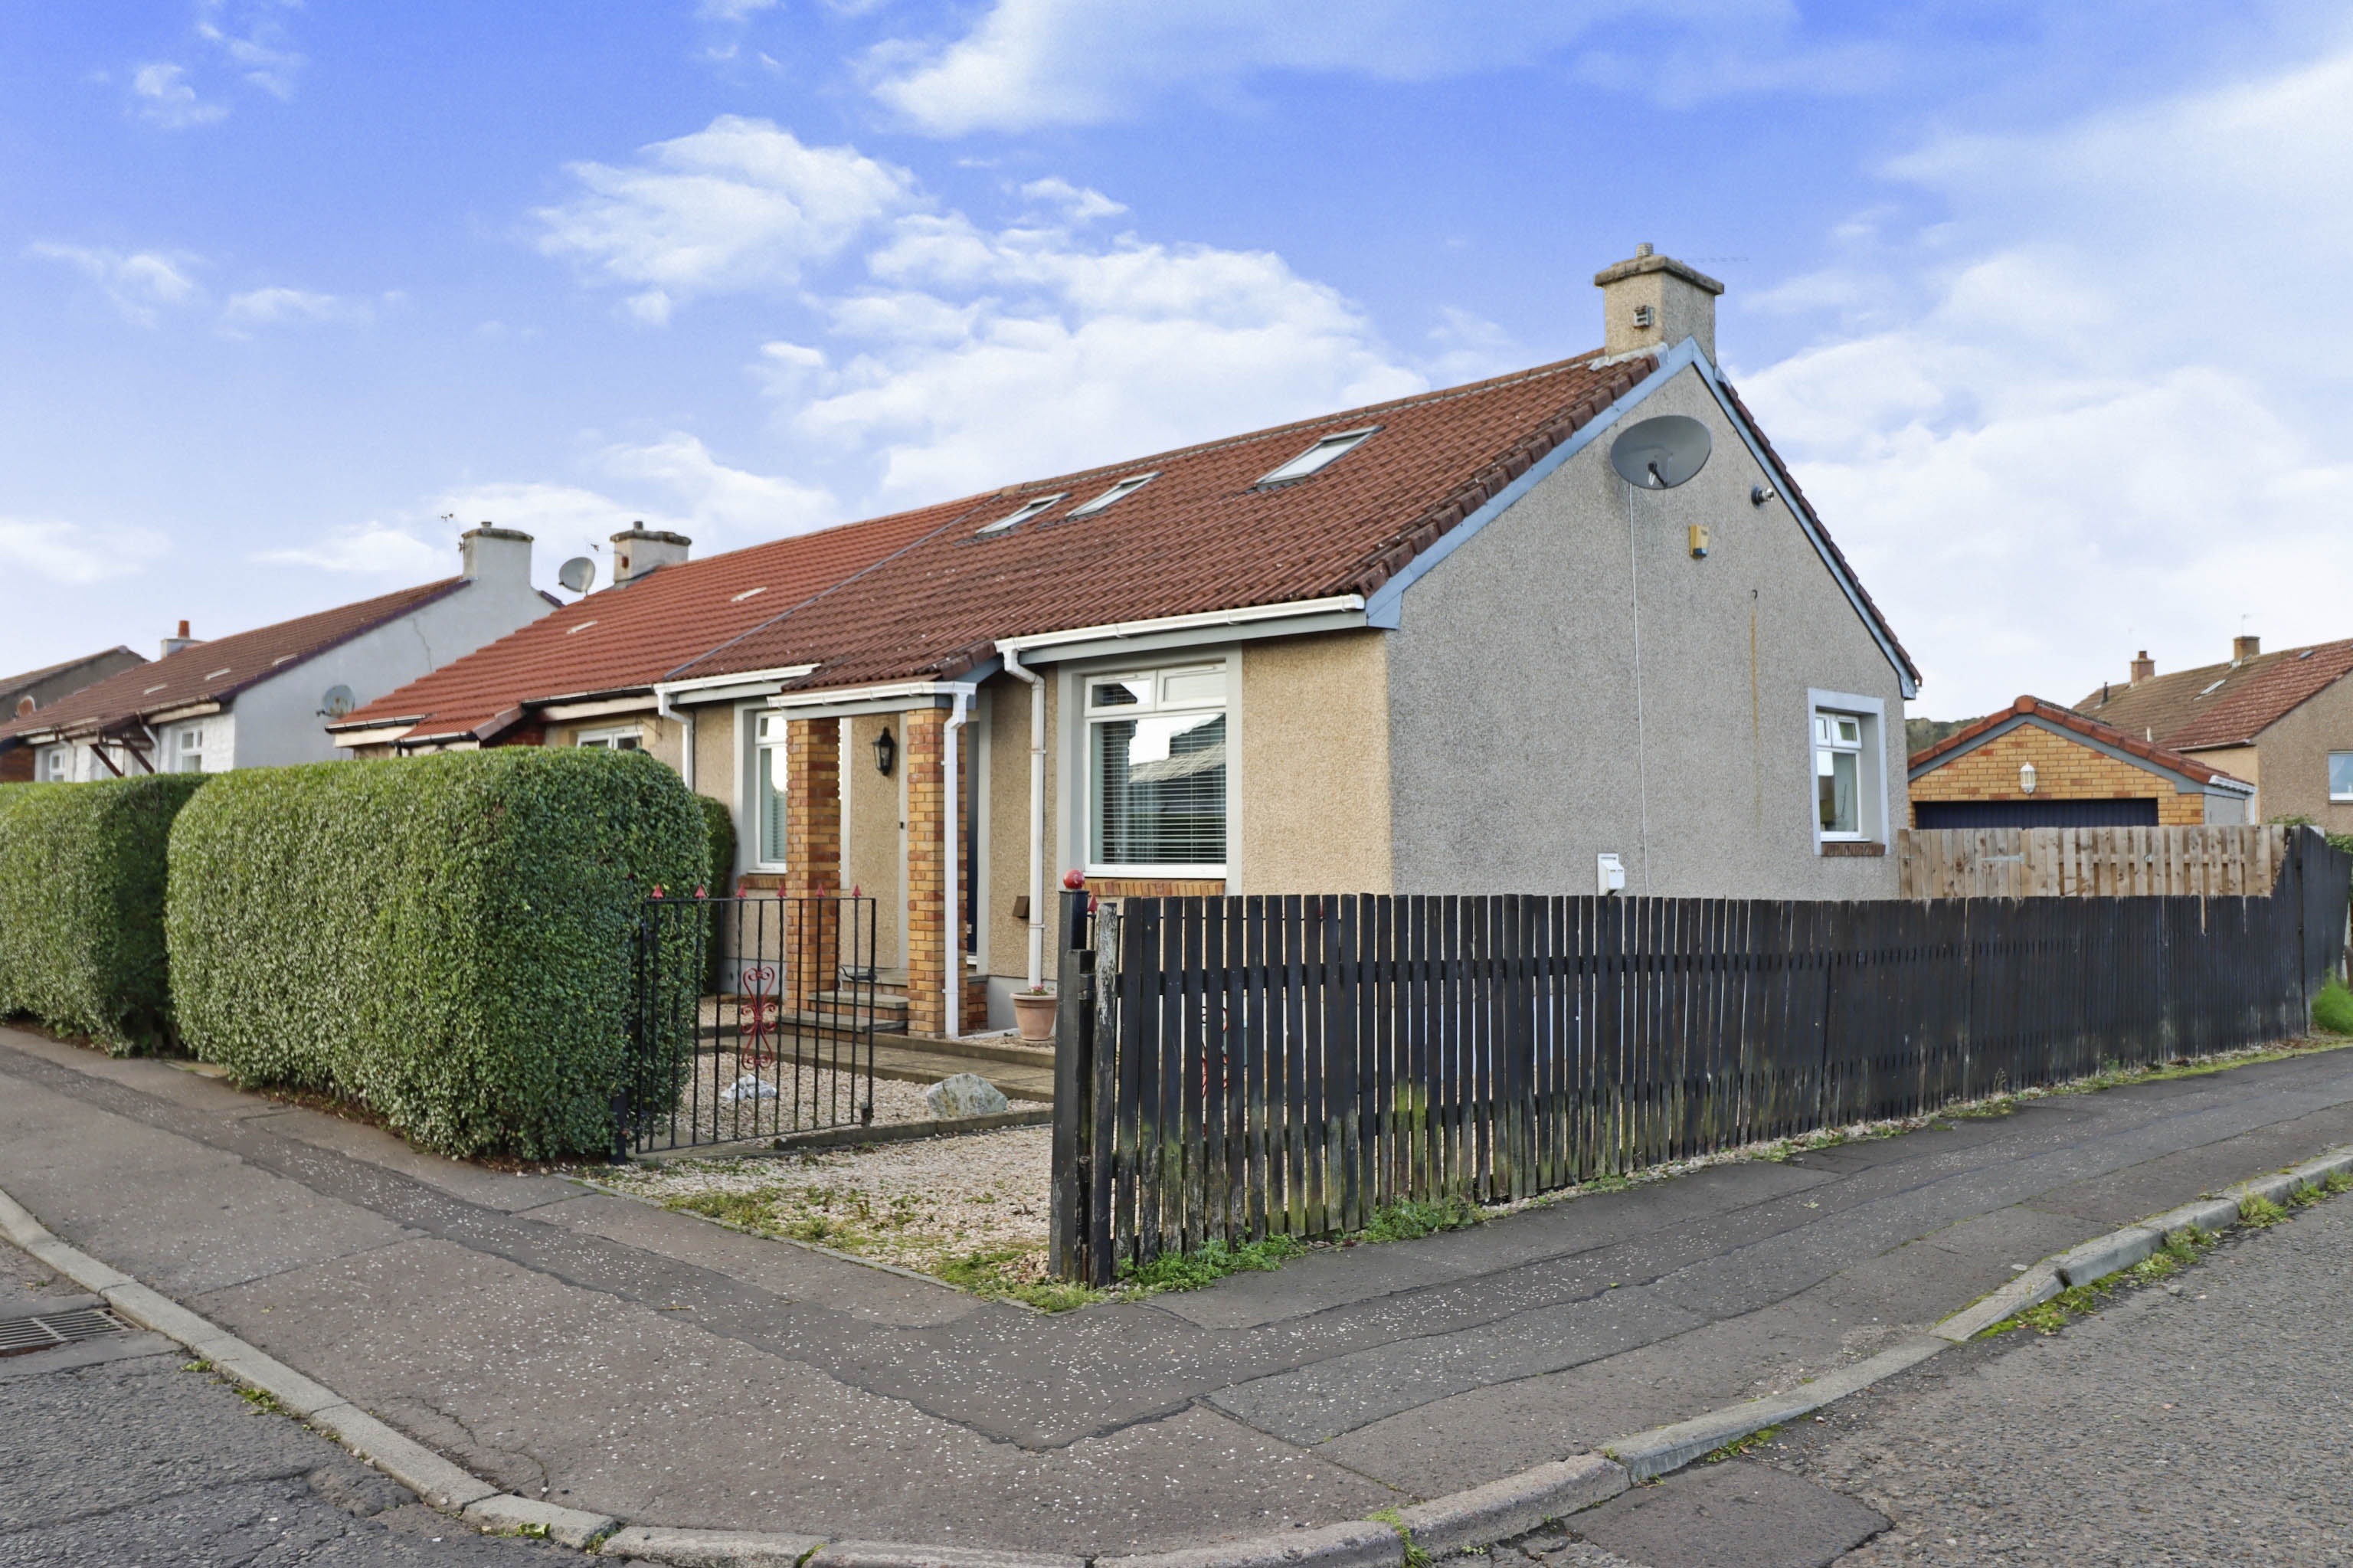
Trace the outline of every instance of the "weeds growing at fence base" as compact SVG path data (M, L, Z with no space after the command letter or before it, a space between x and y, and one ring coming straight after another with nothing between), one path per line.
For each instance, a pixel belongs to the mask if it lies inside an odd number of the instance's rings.
M2353 1036L2353 991L2349 991L2342 978L2331 976L2313 1004L2313 1021L2316 1026L2339 1035Z

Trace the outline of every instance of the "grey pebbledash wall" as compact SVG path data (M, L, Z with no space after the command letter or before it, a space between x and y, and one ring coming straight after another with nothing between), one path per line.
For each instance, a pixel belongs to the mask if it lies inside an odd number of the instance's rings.
M1891 816L1901 826L1905 797L1904 706L1898 673L1783 502L1751 505L1750 487L1769 482L1694 368L1685 368L1626 417L1689 414L1710 428L1714 453L1698 477L1671 493L1634 493L1608 466L1609 432L1574 456L1406 592L1388 651L1395 887L1398 893L1593 892L1598 852L1621 854L1632 895L1789 898L1894 897L1894 859L1822 857L1815 847L1810 689L1876 697L1883 705L1869 835L1884 843ZM1686 528L1698 523L1712 530L1709 556L1690 558ZM1638 756L1635 589L1639 588L1641 724Z

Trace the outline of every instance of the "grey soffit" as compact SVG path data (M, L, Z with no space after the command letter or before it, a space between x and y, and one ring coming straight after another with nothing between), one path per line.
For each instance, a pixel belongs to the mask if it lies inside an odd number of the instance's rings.
M29 1353L90 1339L126 1332L126 1326L104 1308L88 1308L0 1320L0 1356Z

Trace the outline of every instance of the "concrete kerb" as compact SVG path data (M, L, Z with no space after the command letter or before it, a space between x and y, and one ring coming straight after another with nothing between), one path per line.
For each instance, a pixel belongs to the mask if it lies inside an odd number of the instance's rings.
M1664 1475L1722 1446L1810 1413L1922 1361L2059 1293L2061 1287L2106 1277L2147 1259L2172 1231L2190 1225L2219 1231L2238 1223L2240 1203L2251 1194L2283 1202L2293 1192L2353 1168L2353 1146L2124 1227L2044 1260L1908 1342L1790 1390L1628 1436L1585 1453L1403 1510L1395 1516L1166 1552L1082 1558L969 1548L849 1542L792 1534L627 1525L620 1520L502 1492L190 1310L58 1239L4 1192L0 1192L0 1226L9 1240L142 1326L162 1332L329 1436L432 1504L487 1531L532 1534L587 1551L690 1568L1406 1568L1410 1547L1434 1556L1480 1548L1605 1501L1635 1482Z

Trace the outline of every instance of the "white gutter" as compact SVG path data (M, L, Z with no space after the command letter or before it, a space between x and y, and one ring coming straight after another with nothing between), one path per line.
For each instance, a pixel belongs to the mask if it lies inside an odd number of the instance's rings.
M1158 633L1240 625L1363 610L1366 603L1362 595L1349 594L1317 599L1236 608L1229 609L1106 624L997 640L998 653L1007 655L1008 669L1012 664L1011 655L1029 650L1078 642L1145 636Z
M733 688L762 684L774 684L801 678L815 672L818 666L815 662L677 681L655 683L652 688L659 696L695 694L733 693Z
M1044 954L1044 839L1046 747L1045 729L1045 678L1023 665L1017 649L1006 643L997 644L1005 672L1028 683L1031 689L1029 848L1029 877L1027 945L1027 988L1034 991L1042 988Z
M943 752L945 865L944 870L944 962L946 1007L943 1033L951 1040L959 1038L965 968L960 945L960 822L958 733L966 721L975 686L964 683L954 688L954 707L943 728Z

